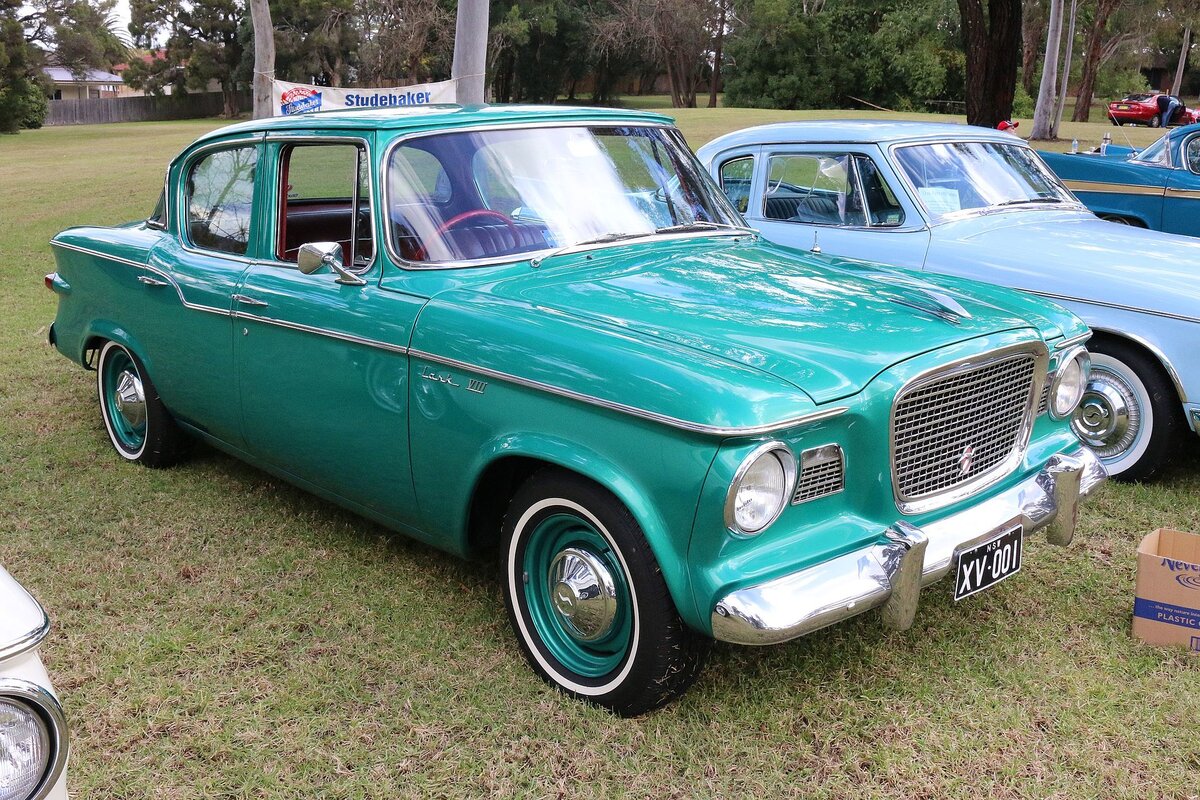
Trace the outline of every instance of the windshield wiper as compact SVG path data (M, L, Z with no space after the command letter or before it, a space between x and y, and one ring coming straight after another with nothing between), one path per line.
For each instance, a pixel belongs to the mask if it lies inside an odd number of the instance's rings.
M1027 203L1051 203L1068 202L1064 199L1056 196L1048 195L1041 195L1033 198L1023 198L1003 201L992 205L992 207L1000 207L1024 204Z
M535 256L529 260L531 267L536 268L548 259L586 246L614 242L629 239L650 236L650 232L629 233L625 232L614 232L590 239L568 244L544 254Z
M667 233L684 232L696 230L734 230L757 234L758 231L750 227L724 223L718 223L707 221L697 220L691 222L656 228L655 233L660 234Z

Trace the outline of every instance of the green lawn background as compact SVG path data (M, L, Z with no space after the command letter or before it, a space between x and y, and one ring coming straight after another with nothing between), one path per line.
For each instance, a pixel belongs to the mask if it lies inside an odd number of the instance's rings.
M55 302L40 280L55 267L46 240L64 226L142 218L152 209L167 161L190 140L220 122L195 121L45 129L0 139L0 562L44 602L56 624L42 651L74 727L70 789L80 798L483 797L1140 798L1194 798L1200 765L1199 662L1183 653L1146 648L1128 638L1136 543L1159 525L1200 531L1200 460L1194 455L1152 487L1111 485L1085 510L1076 543L1064 551L1033 540L1021 573L987 593L953 605L948 582L926 591L914 629L890 633L871 614L784 646L761 649L717 645L703 677L681 703L631 722L558 696L526 668L507 625L494 565L462 562L396 536L207 448L173 471L151 471L126 464L111 451L98 415L93 380L45 344ZM675 111L692 146L747 124L836 113L703 109ZM1111 130L1146 145L1153 133L1094 124L1063 131L1089 144Z

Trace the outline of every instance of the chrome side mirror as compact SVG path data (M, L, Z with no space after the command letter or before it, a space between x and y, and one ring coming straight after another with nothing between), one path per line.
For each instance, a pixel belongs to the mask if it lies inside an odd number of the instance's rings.
M312 274L323 266L327 266L337 275L336 282L345 285L365 285L367 281L346 269L343 263L343 252L340 244L333 242L314 242L302 245L297 255L297 265L300 271L305 274Z

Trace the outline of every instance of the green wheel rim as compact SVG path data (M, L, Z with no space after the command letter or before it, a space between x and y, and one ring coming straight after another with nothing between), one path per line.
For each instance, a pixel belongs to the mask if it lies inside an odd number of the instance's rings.
M619 668L631 648L632 636L631 596L626 575L620 559L607 540L590 522L570 513L557 513L538 521L528 537L522 561L525 605L532 625L548 653L565 668L584 678L599 679ZM610 629L598 639L587 641L559 614L554 605L549 577L555 557L569 548L584 551L607 569L615 589L616 613Z
M142 392L141 376L137 367L127 352L122 349L114 349L102 366L102 379L104 411L114 438L119 447L130 453L136 453L143 447L146 440L145 397L141 396L142 410L140 421L128 418L121 409L123 400L120 394L122 386L122 379L128 375L135 379L138 395Z

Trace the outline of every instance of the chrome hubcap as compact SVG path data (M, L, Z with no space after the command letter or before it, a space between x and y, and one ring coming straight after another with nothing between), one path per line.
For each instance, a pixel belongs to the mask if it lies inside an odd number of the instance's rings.
M1086 388L1080 405L1073 418L1073 426L1079 437L1102 457L1111 457L1127 450L1136 439L1140 428L1140 411L1134 391L1119 375L1106 371L1093 370L1093 375Z
M125 370L119 374L114 394L116 408L128 426L135 429L141 427L146 421L146 405L143 387L141 380L133 371Z
M591 642L601 639L611 630L617 615L616 589L612 575L603 563L588 551L573 547L564 549L555 556L550 566L548 580L552 605L560 621L568 632L580 641Z

